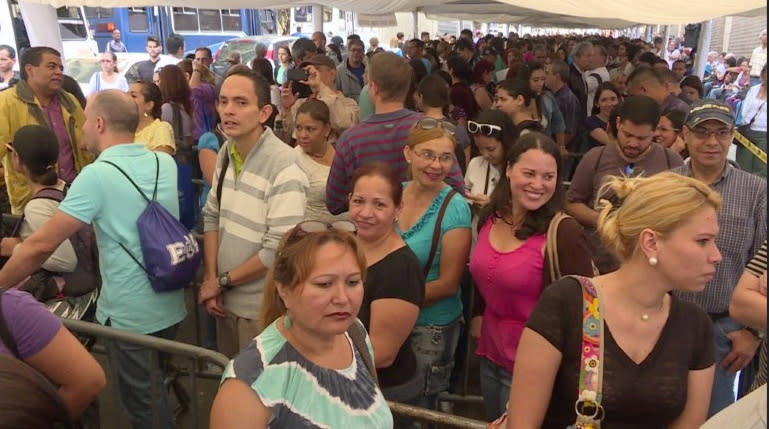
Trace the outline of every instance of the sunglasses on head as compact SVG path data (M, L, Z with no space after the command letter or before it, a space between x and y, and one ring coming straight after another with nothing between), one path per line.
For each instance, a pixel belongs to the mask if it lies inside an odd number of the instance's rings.
M302 238L310 234L331 231L331 230L356 234L357 232L357 226L353 222L345 220L334 221L330 223L314 220L302 221L294 227L291 232L285 243L285 245L291 244L297 242Z
M456 128L454 125L448 122L432 118L425 117L416 122L416 126L423 130L430 130L438 128L443 129L450 133L451 135L455 135Z
M501 133L502 129L501 127L497 125L480 123L470 120L467 125L468 131L472 134L482 134L487 136L491 136L497 133Z

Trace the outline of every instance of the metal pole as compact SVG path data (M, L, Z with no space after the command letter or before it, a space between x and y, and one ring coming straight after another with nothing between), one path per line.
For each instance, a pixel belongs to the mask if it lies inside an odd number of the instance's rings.
M319 4L312 4L312 17L313 31L317 31L324 32L323 23L324 25L323 14L323 6Z
M704 76L704 72L707 59L707 54L710 50L710 46L712 35L712 20L702 22L699 37L697 44L694 70L694 74L701 78Z
M415 9L412 13L413 25L412 29L413 31L413 38L419 38L418 19L418 10Z

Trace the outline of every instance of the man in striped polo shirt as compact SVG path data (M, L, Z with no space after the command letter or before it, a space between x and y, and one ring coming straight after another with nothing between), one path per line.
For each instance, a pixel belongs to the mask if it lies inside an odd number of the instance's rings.
M375 114L356 126L349 128L337 140L335 156L329 173L326 190L326 205L331 214L339 214L348 210L348 195L351 190L351 177L356 168L370 161L380 161L388 163L399 175L402 181L406 181L408 168L403 152L407 136L412 127L423 115L404 108L404 103L412 77L412 69L405 60L393 53L385 52L372 57L368 66L369 94L375 107ZM452 166L446 181L458 191L463 192L464 184L460 168L456 162Z

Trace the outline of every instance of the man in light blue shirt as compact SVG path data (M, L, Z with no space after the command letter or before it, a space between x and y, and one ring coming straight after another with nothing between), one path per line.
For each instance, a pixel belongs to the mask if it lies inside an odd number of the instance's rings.
M147 151L142 144L132 143L138 122L138 110L129 95L116 90L105 90L97 94L89 103L85 111L83 146L98 156L97 161L82 170L73 183L55 215L45 224L22 243L0 272L0 286L7 287L16 284L40 266L57 246L87 224L93 224L98 248L102 287L97 306L97 318L100 323L118 329L173 339L178 323L186 317L183 290L160 293L154 291L144 270L120 246L120 242L134 255L142 255L136 220L147 205L145 199L116 168L102 161L110 161L121 167L147 195L152 195L157 176L157 200L172 214L178 218L177 178L174 160L169 155ZM121 398L134 427L175 428L160 370L152 378L149 369L151 360L147 349L120 342L108 342L107 346L110 365L117 370ZM154 409L158 412L153 426L153 389L155 393Z

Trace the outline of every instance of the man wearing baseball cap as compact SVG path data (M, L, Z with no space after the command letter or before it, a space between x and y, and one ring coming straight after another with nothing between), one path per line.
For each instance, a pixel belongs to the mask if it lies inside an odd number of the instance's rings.
M328 140L333 144L343 131L359 122L360 112L357 102L353 99L345 97L336 87L335 83L337 70L332 60L326 54L315 54L307 60L301 63L298 67L305 70L309 76L304 83L310 87L312 94L307 98L299 98L298 93L293 92L291 81L287 82L281 90L281 102L283 108L280 115L286 135L294 136L294 129L297 111L302 104L310 98L314 98L323 101L329 108L332 133Z
M729 317L729 305L732 294L747 264L760 248L766 237L767 221L766 215L767 203L766 180L739 169L727 161L727 154L732 143L735 126L735 116L730 106L720 101L708 99L697 101L691 106L682 133L690 155L690 160L673 171L705 182L721 194L723 201L718 215L719 231L715 240L724 260L716 267L715 276L701 292L675 292L679 297L702 307L711 317L714 327L716 368L710 404L709 417L735 401L733 387L736 372L746 367L752 360L760 341L755 331L748 330Z

